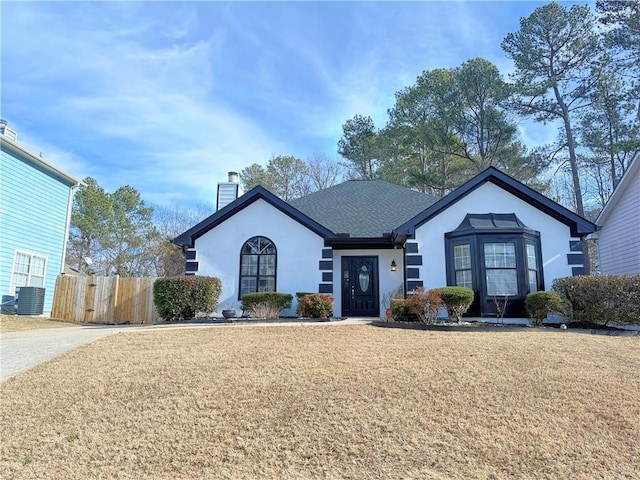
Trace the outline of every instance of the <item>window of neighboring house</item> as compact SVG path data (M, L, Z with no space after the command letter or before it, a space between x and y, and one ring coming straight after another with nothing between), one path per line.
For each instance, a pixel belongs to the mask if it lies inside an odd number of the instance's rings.
M15 288L25 286L44 287L47 257L20 251L16 251L14 257L12 280L12 291L15 291Z
M276 292L276 277L277 255L276 248L272 241L265 237L258 236L250 239L244 244L241 250L240 261L240 275L239 298L248 293L259 292Z

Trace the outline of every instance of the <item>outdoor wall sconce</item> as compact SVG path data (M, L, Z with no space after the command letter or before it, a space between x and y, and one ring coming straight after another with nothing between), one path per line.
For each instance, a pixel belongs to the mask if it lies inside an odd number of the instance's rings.
M396 272L397 268L397 266L395 260L392 260L390 268L391 272Z

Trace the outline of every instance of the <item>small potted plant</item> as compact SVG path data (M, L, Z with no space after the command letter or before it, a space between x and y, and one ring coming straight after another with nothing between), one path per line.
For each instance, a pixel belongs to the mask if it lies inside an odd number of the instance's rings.
M222 314L225 319L235 318L236 316L236 311L234 305L230 303L226 305L226 307L222 310Z

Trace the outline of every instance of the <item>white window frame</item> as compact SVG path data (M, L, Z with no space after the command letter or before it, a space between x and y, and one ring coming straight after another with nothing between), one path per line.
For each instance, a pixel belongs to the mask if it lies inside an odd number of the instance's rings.
M14 253L9 294L14 296L16 287L15 277L16 273L24 274L21 272L16 272L16 262L18 258L18 255L22 255L29 256L29 266L27 274L27 282L25 286L36 286L31 284L32 277L42 277L42 287L44 287L46 283L46 278L48 258L46 255L36 253L22 250L15 249ZM34 257L40 258L44 261L43 274L42 276L33 274L31 266Z

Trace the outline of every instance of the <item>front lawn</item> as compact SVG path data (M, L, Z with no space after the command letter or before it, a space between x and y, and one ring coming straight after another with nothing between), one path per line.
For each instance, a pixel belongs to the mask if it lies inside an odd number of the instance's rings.
M0 385L2 437L0 452L0 478L269 479L327 478L380 479L635 478L640 468L640 339L533 330L518 332L443 332L387 329L369 326L297 325L270 327L219 326L210 328L140 331L112 336L65 355Z
M76 324L59 320L54 320L44 317L35 317L12 315L0 315L0 333L49 328L57 328L75 326Z

